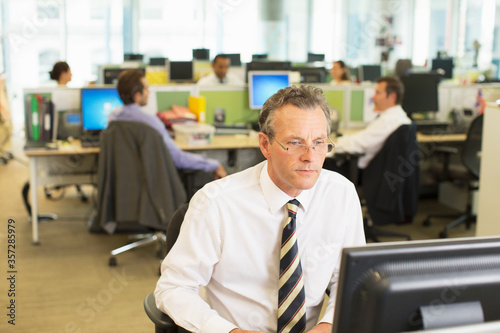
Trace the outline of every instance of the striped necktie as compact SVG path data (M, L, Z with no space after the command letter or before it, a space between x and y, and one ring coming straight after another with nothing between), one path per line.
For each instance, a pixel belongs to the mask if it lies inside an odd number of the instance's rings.
M278 333L299 333L305 331L306 323L305 298L305 294L302 270L298 250L298 245L296 235L296 215L299 203L295 198L287 203L288 215L283 231L281 244L280 259L279 293L278 300Z

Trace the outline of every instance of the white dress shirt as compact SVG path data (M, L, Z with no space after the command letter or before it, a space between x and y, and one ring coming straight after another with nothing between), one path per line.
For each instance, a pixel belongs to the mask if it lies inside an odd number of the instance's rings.
M244 83L241 79L234 75L230 73L227 73L225 78L221 81L213 72L199 79L197 83L199 85L218 85L222 84L231 85L243 85Z
M373 121L364 129L354 134L340 137L336 139L333 156L335 152L364 153L358 160L358 167L363 170L382 148L388 137L398 128L402 125L411 123L411 119L407 115L400 105L396 105L385 110Z
M267 171L267 160L253 167L208 184L192 198L177 241L162 264L162 273L155 291L157 307L172 317L177 324L192 332L228 332L237 327L247 330L258 330L270 333L277 331L278 290L280 251L282 228L287 216L286 204L291 198L277 187L270 178ZM303 191L296 198L300 203L297 215L297 237L305 284L307 320L307 331L317 324L327 287L331 286L331 296L324 316L320 321L332 323L342 247L365 245L365 241L360 204L355 188L346 178L332 171L322 170L317 182L312 189ZM206 286L206 302L199 295L199 286Z

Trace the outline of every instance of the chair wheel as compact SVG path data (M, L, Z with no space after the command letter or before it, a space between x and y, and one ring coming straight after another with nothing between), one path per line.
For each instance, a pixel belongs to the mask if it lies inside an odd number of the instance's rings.
M422 225L427 227L428 226L432 225L431 224L430 220L431 219L427 218L423 221Z
M117 261L115 257L111 257L110 256L108 265L111 267L117 266Z
M447 238L448 236L447 237L447 232L445 231L443 231L439 233L439 237L442 238Z

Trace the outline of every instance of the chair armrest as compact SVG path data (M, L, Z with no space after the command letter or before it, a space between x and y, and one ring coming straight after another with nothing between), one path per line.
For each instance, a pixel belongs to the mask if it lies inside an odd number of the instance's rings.
M166 332L172 333L177 332L178 327L172 319L167 315L159 310L156 306L154 295L152 292L145 297L144 304L144 308L146 313L150 319L154 324L156 328L162 329Z

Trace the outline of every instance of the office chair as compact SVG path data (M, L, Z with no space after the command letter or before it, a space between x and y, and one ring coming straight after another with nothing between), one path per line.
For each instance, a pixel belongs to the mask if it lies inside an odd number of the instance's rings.
M476 218L472 211L472 204L470 196L471 191L478 189L478 185L480 173L480 159L479 152L481 151L483 122L483 114L473 120L469 128L466 140L463 146L461 154L461 167L450 168L450 158L452 154L457 154L459 149L447 147L436 147L435 151L444 154L443 168L442 175L443 180L448 180L461 183L465 183L467 187L468 199L467 205L465 213L458 215L429 215L423 222L423 226L429 226L431 222L431 218L455 218L451 223L447 224L439 234L440 238L448 238L448 230L461 224L465 223L468 230L473 222L475 222Z
M118 232L134 232L140 240L113 250L109 262L110 267L116 265L116 255L138 247L157 242L158 249L157 253L161 258L164 252L165 242L165 234L168 223L175 210L187 201L186 191L170 154L164 143L161 135L147 124L141 122L113 121L103 133L100 148L98 171L98 195L96 219L89 226L90 231L98 232L103 230L110 234Z
M379 152L362 172L361 185L359 192L361 200L366 206L369 216L364 219L365 234L366 238L378 242L378 236L402 237L411 240L410 235L381 230L376 228L377 225L400 224L412 222L417 210L419 182L419 155L416 137L416 123L408 125L403 125L390 135Z
M155 298L152 292L145 297L144 306L145 311L148 316L155 325L155 333L169 333L188 332L177 326L171 318L156 307ZM188 208L188 204L185 204L176 211L168 225L167 230L167 235L166 252L168 253L177 239L184 216Z

